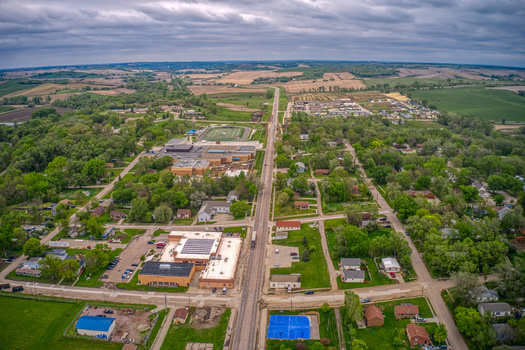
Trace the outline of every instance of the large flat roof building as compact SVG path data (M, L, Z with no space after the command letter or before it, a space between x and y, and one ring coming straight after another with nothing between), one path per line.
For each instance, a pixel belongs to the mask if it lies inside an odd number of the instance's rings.
M190 283L195 273L195 264L191 263L159 262L147 261L138 275L138 282L143 285L148 285L156 287L171 287L173 288L181 286L189 286Z

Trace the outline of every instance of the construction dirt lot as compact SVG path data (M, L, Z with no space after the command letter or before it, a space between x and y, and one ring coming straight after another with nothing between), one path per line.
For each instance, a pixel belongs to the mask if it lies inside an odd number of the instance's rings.
M191 327L198 330L201 329L206 329L213 328L217 326L220 319L225 310L225 307L206 307L204 308L190 309L190 316L189 323L193 326Z
M112 341L125 342L128 340L134 343L139 343L143 342L145 337L148 333L143 331L148 331L154 324L150 317L153 312L140 309L129 309L109 307L88 306L82 313L81 316L102 316L114 318L116 319L116 324L115 331L111 334ZM103 310L112 310L114 314L105 314ZM126 337L122 339L125 333L127 333Z

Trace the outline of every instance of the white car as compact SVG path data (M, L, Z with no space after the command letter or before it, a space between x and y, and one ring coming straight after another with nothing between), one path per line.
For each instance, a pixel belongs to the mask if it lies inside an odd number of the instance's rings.
M122 278L124 279L128 279L131 277L128 275L122 275Z
M209 231L209 228L207 227L205 227L206 231Z

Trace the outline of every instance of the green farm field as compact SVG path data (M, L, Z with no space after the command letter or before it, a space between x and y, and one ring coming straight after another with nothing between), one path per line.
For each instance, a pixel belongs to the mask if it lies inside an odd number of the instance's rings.
M427 100L428 104L432 104L443 110L460 114L470 114L485 120L491 120L500 121L504 119L507 121L525 121L525 98L512 91L492 89L487 89L480 87L458 88L426 90L412 92L412 97L421 100Z
M208 95L208 99L216 103L227 103L257 109L262 109L264 103L272 104L272 99L265 99L265 93L261 92L239 92L237 93L222 93L218 94Z
M38 86L42 84L39 83L21 84L19 80L12 80L7 82L0 84L0 97L13 93L24 90L33 88Z
M230 127L226 128L222 127L218 127L216 128L212 128L204 135L203 139L210 141L236 141L237 137L242 138L243 134L244 134L245 128L239 127Z

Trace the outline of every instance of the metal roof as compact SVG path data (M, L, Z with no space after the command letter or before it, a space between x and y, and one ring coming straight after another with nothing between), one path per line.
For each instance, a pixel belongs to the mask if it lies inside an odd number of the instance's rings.
M78 319L76 326L76 329L81 329L97 331L108 331L115 320L115 318L102 317L92 316L83 316Z
M193 263L177 263L155 262L150 261L146 262L142 269L139 273L139 275L154 275L163 276L182 277L186 277L190 276L193 269L194 265Z

